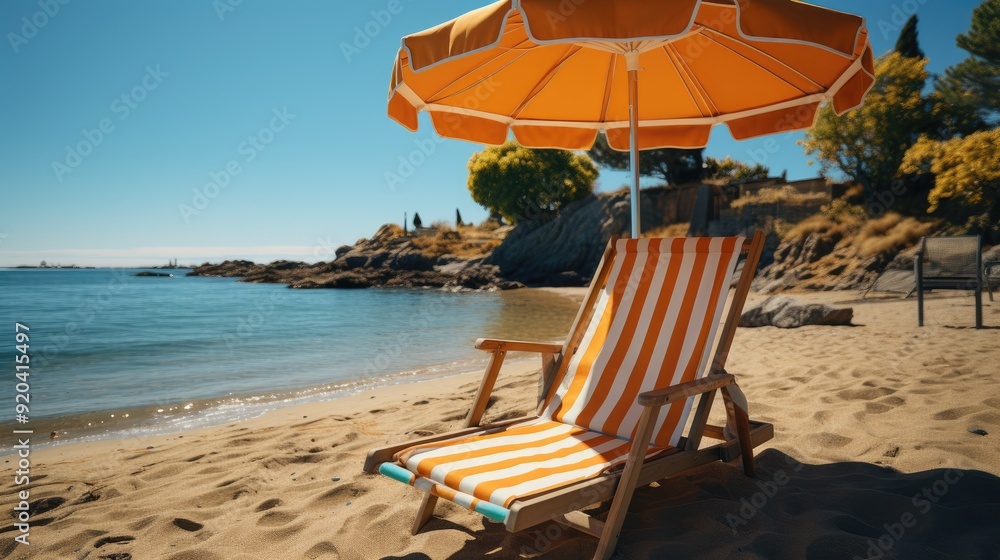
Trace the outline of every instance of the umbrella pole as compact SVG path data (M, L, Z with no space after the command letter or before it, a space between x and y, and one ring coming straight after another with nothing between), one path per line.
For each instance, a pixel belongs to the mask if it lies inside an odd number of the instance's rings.
M626 56L628 71L629 112L630 124L630 165L632 173L631 198L631 237L638 239L641 233L640 220L639 165L638 132L638 52L628 52Z

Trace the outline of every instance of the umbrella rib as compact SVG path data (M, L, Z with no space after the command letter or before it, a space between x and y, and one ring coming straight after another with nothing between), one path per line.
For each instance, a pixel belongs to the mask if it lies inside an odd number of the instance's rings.
M703 28L704 31L710 31L704 35L710 40L724 48L757 66L763 70L773 75L787 84L805 94L811 93L793 84L786 79L771 71L736 51L711 35L719 35L735 42L736 40L722 33L710 28ZM746 42L740 42L739 44L743 45L757 53L782 66L807 81L821 91L824 87L809 77L770 54Z
M564 57L541 78L537 82L530 92L519 104L510 115L515 120L519 119L520 114L534 99L555 76L564 65L583 48L577 45L571 45Z
M448 95L448 97L459 95L476 87L487 81L498 73L515 63L522 57L526 55L528 51L523 51L508 62L504 64L481 79L476 81L461 89ZM463 74L458 76L454 79L443 86L431 95L427 97L426 103L434 103L438 98L441 92L445 91L467 76ZM512 51L506 50L500 54L505 54ZM500 56L492 58L491 61L497 60Z
M606 72L606 80L601 110L599 117L599 121L603 123L606 122L608 117L607 112L610 105L610 98L611 96L617 57L616 55L612 54L608 59L608 68Z
M714 104L707 97L707 93L702 91L693 78L688 67L682 61L675 59L676 51L671 44L665 44L662 48L684 84L688 91L689 95L703 116L714 116L718 114L718 111Z

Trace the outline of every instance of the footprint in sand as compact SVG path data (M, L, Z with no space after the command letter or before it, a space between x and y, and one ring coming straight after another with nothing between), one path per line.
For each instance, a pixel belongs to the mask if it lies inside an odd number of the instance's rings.
M318 502L330 502L338 504L355 499L368 493L369 488L358 487L353 484L345 484L326 491L316 497L313 501Z
M112 544L128 542L135 540L134 536L123 535L125 536L115 536L103 537L97 540L94 545L94 548L99 548L107 544Z
M847 445L854 441L852 438L837 434L831 433L820 433L815 435L812 439L815 439L822 447L829 448L839 448Z
M837 393L837 396L844 400L852 401L859 400L863 400L868 401L894 394L896 390L884 387L867 387L858 389L846 389Z
M954 420L962 417L977 411L978 407L961 407L944 410L935 414L931 417L935 420Z
M865 410L856 412L853 415L857 420L862 421L870 414L881 414L893 409L893 407L879 403L869 402L865 404Z
M28 510L29 515L33 517L50 511L60 506L68 500L62 497L51 497L49 498L39 499L29 505Z
M277 498L273 498L265 501L258 505L256 509L257 512L261 512L269 510L274 508L283 504L282 500Z
M298 515L288 512L271 511L263 515L258 519L257 524L259 526L273 527L285 525L294 521L298 518Z
M335 545L329 541L324 541L319 543L318 543L306 551L306 557L312 558L329 557L338 558L340 557L339 552Z
M195 532L201 530L204 526L204 525L194 521L183 518L175 518L172 522L174 525L183 530L191 532Z

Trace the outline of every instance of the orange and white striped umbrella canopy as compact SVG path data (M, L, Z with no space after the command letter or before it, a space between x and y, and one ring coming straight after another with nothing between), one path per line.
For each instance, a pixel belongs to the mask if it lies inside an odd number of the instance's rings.
M418 112L426 110L440 136L501 145L511 134L523 146L587 150L599 131L605 131L613 149L630 150L630 106L629 71L635 71L638 99L636 120L639 149L705 147L714 124L726 123L736 140L811 127L821 103L830 100L838 113L858 107L874 81L872 54L864 18L792 0L501 0L420 33L405 37L396 59L389 93L388 114L411 131L418 128Z

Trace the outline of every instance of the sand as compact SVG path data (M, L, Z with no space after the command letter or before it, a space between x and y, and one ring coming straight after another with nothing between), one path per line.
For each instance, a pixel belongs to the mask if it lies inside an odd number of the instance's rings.
M973 330L972 296L951 294L928 299L926 327L917 329L915 300L892 299L853 301L856 327L761 328L739 330L729 364L749 399L751 416L775 424L775 439L758 449L758 479L746 479L737 465L715 464L637 491L615 558L1000 558L1000 385L1000 302L985 302L985 330ZM368 448L459 427L479 381L479 372L440 380L382 388L336 401L285 408L255 420L172 435L60 446L31 453L32 516L29 547L15 543L10 525L0 535L0 556L7 558L213 559L310 558L586 558L593 554L597 541L551 522L514 536L497 524L450 504L438 505L438 515L419 536L408 532L420 496L416 490L360 470ZM503 370L487 419L511 417L531 409L536 393L537 363L525 360ZM13 458L5 457L0 508L7 513L14 507ZM798 294L809 301L844 302L856 294Z

